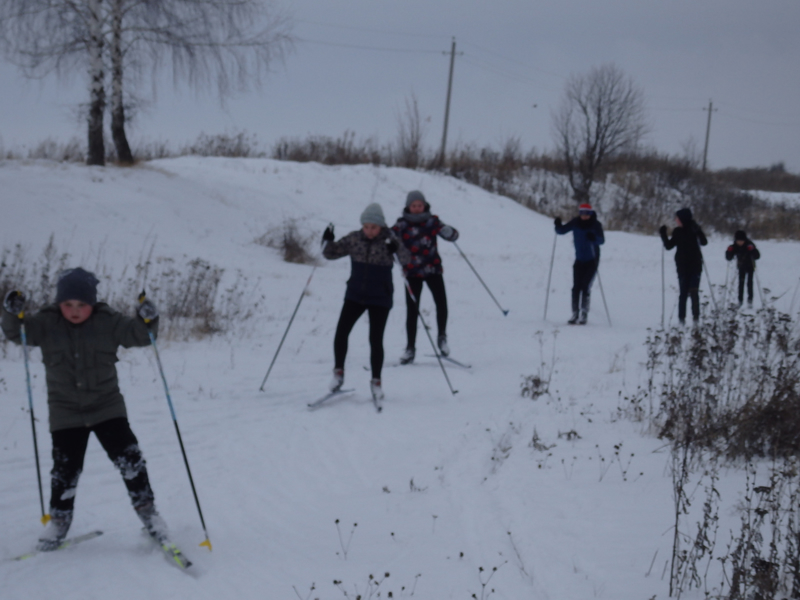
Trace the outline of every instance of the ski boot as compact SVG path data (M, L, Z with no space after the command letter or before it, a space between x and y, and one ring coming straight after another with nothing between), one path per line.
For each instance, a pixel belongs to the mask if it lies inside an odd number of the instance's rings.
M331 392L335 392L341 389L344 381L344 369L333 369L333 377L329 385L329 389Z
M588 314L590 307L590 297L588 294L584 293L581 300L581 305L580 316L577 324L584 325L587 323L588 318Z
M384 397L384 393L382 389L381 380L379 379L370 379L370 388L373 399L377 402L383 401Z
M587 324L588 317L588 313L585 311L581 311L580 316L578 322L578 324L583 325Z
M401 356L399 361L401 365L405 365L413 362L415 358L415 348L407 348Z
M450 352L446 334L439 334L437 342L440 354L445 357L449 356Z
M575 311L567 322L568 324L573 325L578 323L579 317L579 312Z
M136 512L143 524L145 529L150 536L154 538L157 542L162 543L167 539L167 527L165 522L157 512L153 503L149 502L141 506L135 508Z
M52 509L50 515L51 519L48 523L46 528L39 538L37 546L37 550L42 551L49 551L56 550L65 539L72 522L73 514L73 510L66 510Z

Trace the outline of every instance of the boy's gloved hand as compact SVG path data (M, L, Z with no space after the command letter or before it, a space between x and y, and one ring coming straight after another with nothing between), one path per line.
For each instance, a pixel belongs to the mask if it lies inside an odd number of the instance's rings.
M556 217L554 221L555 226L557 227L561 227L562 225L562 220L560 217Z
M151 300L145 299L140 304L137 310L138 315L146 322L156 319L159 315L158 311L155 305Z
M440 230L440 234L445 238L447 238L452 237L453 233L453 229L452 227L448 225L444 225Z
M393 237L386 237L386 246L388 251L392 254L396 253L399 247L398 241Z
M26 301L26 298L22 292L14 290L9 292L5 297L3 305L6 311L18 317L23 312Z
M335 238L333 225L329 225L325 230L322 237L323 242L333 242Z
M667 234L667 227L666 225L662 225L659 229L659 234L663 237L665 237Z

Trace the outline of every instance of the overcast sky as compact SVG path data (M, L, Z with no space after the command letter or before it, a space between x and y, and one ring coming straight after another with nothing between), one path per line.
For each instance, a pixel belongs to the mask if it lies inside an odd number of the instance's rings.
M238 95L221 107L216 95L162 84L153 98L149 82L142 93L153 101L137 115L128 132L134 144L158 139L176 144L194 140L198 134L246 131L255 135L266 150L280 136L339 135L350 129L359 138L374 136L383 144L394 140L405 101L413 92L428 123L426 145L437 149L441 141L447 82L451 38L455 36L459 53L456 58L448 144L467 143L499 145L512 136L519 137L524 148L552 149L551 113L558 105L567 76L612 61L644 87L652 131L646 142L662 152L681 153L691 139L701 153L705 139L708 101L714 102L708 158L710 168L768 166L781 161L793 172L800 172L800 0L513 0L286 0L281 4L295 19L296 48L259 89ZM76 73L68 82L24 80L12 65L0 63L0 142L6 149L33 145L46 138L65 140L75 135L85 139L85 126L77 116L76 105L88 99L84 73Z

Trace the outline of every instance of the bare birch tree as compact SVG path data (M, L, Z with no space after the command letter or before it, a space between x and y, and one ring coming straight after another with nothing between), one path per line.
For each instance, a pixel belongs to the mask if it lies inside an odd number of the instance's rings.
M558 153L565 163L570 184L576 201L585 203L590 197L590 189L600 166L621 153L634 149L648 130L643 90L614 64L607 64L599 67L594 67L584 74L574 75L568 80L560 108L552 117L553 131Z
M405 112L397 117L397 159L400 166L414 169L418 167L422 161L424 152L423 147L423 140L426 132L426 128L420 115L416 96L413 92L410 98L405 98Z
M29 77L42 77L54 72L63 77L88 67L90 99L88 115L89 144L87 159L88 164L104 164L103 115L106 107L105 74L110 65L111 81L110 107L112 136L120 162L131 163L133 158L125 131L127 86L138 87L145 73L152 74L154 87L160 71L169 67L174 83L186 82L194 88L215 87L221 99L235 91L259 86L274 60L283 58L292 45L291 22L268 0L0 0L0 35L6 55Z

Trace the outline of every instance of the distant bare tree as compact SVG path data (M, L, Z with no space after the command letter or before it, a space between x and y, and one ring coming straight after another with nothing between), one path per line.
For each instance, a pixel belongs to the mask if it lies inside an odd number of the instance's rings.
M607 64L599 67L594 67L584 74L574 75L568 80L560 108L552 117L557 151L565 163L570 184L577 202L589 201L589 192L600 165L621 153L633 150L648 129L645 114L644 91L614 64Z
M405 112L397 117L398 130L397 141L398 163L402 166L413 169L419 166L423 158L423 148L422 144L426 131L425 125L421 119L416 96L412 93L410 98L405 98Z
M42 77L54 71L62 77L88 67L90 94L88 164L104 164L103 116L106 105L104 78L109 65L111 74L111 130L119 161L129 163L134 160L125 133L125 84L138 84L146 71L152 73L154 85L158 74L164 66L170 66L174 82L184 81L196 88L213 85L222 99L233 91L260 85L262 76L275 59L282 58L291 47L291 21L268 0L0 0L0 35L6 55L29 77Z

